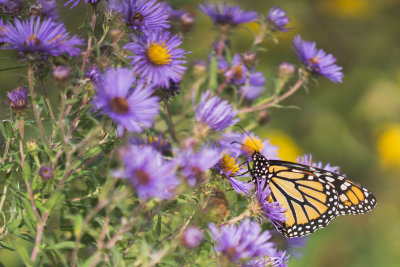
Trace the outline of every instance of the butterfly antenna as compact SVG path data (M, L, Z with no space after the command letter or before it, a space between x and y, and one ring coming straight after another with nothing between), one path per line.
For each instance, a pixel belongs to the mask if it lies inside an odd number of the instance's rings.
M255 149L253 148L248 146L236 141L234 141L230 143L232 144L230 145L235 144L239 144L246 147L250 149Z
M260 149L259 148L254 140L245 129L241 126L237 124L233 126L239 127L245 134L246 132L246 134L251 140L256 147L258 152L260 152ZM250 148L253 149L255 148Z

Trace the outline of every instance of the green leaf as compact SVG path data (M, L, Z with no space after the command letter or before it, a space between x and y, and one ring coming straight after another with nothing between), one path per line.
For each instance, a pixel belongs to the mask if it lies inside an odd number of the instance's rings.
M156 233L156 238L158 239L161 233L161 217L162 216L158 215L158 218L156 226L156 231L155 229Z
M12 242L20 257L26 266L33 266L33 262L31 261L27 251L24 245L19 242L19 240L15 239Z
M115 247L114 246L111 250L111 253L112 259L111 261L114 267L115 266L125 267L126 265L122 256L122 253Z
M11 246L3 241L0 241L0 246L5 249L7 249L11 251L15 251Z
M22 213L23 219L26 225L29 227L32 232L34 232L36 231L36 227L32 224L32 222L36 222L36 218L34 214L32 206L29 200L25 198L21 198L22 204L24 208L25 212Z
M26 68L26 65L22 65L18 66L8 67L2 68L1 67L0 72L3 71L5 71L17 69Z
M82 266L81 264L81 267L88 267L92 266L92 261L95 259L96 255L97 254L94 254L84 262Z
M46 248L48 250L54 250L70 248L71 249L75 247L75 242L73 241L64 241L66 242L57 243ZM85 246L82 244L79 245L80 249L81 248Z
M74 221L74 226L73 224L74 232L75 237L77 237L81 235L82 229L83 219L81 215L76 215Z
M31 170L30 163L31 162L27 161L23 168L23 178L24 180L28 180L31 176Z
M211 61L210 65L209 78L209 88L213 91L215 91L216 90L218 86L217 77L218 64L217 59L215 55L213 55Z
M57 204L61 204L64 200L64 196L61 191L57 191L50 199L48 199L45 205L45 208L49 211Z
M17 228L18 228L22 220L22 217L19 213L18 217L14 218L8 223L7 223L6 227L7 226L8 231L12 232Z

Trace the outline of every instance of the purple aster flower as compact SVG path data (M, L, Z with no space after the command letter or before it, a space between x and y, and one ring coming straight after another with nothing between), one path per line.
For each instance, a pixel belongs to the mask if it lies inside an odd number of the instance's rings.
M152 96L153 92L152 88L148 86L137 85L133 88L136 78L133 74L132 70L124 68L109 68L99 82L95 83L95 88L96 94L92 102L96 108L113 119L118 124L117 129L119 137L124 133L124 129L130 132L141 132L144 128L148 128L152 126L154 117L159 114L159 108L158 97Z
M21 111L25 110L26 107L28 102L27 97L27 91L25 87L22 87L15 89L8 93L7 95L9 102L10 103L8 103L11 108L16 111Z
M271 232L273 237L272 238L273 241L278 244L282 249L286 250L289 255L294 257L299 258L303 255L302 250L306 245L307 241L309 240L309 236L298 237L292 238L288 238L276 230L272 230Z
M310 154L304 154L303 156L299 157L296 159L298 163L312 167L313 167L321 169L338 174L338 175L347 176L340 173L340 167L338 166L331 166L330 163L329 163L324 166L322 162L314 163L312 161L312 155Z
M3 18L0 18L0 46L4 41L4 39L7 33L7 29L6 29L4 24L3 22Z
M197 227L191 226L185 230L185 231L182 238L182 241L185 246L189 248L193 248L198 246L201 242L203 240L204 236L203 232L198 229Z
M151 147L149 146L138 147L140 146L131 145L131 146L121 149L121 157L125 167L123 171L117 170L113 172L113 177L128 178L132 185L135 189L137 194L140 199L145 200L153 197L160 199L171 199L174 195L174 190L180 183L175 172L175 163L171 162L167 162L163 160L161 154Z
M168 10L161 8L161 5L154 0L112 0L110 3L110 8L114 10L123 14L125 19L126 24L134 30L143 31L148 31L163 30L169 28L168 19L169 17Z
M1 1L0 2L0 7L2 11L3 12L10 15L14 15L22 11L23 5L23 1L21 0L3 0Z
M272 7L269 11L267 19L268 21L272 26L273 30L275 30L285 32L289 31L290 28L286 28L286 26L290 21L290 20L286 15L286 11L283 10L278 7Z
M229 181L231 185L236 192L240 194L247 195L249 195L251 190L253 189L253 185L249 183L245 182L242 181L232 177L233 176L238 174L241 170L240 164L238 163L237 162L235 158L228 154L226 154L221 158L215 166L214 168L220 171L220 174L224 175Z
M275 267L286 267L289 261L288 260L289 255L286 255L286 251L281 250L276 252L275 253L275 254L270 256L271 265Z
M229 153L235 155L244 155L250 158L254 152L256 150L260 151L261 154L268 159L279 159L277 151L278 151L278 147L270 143L269 139L262 140L257 136L256 136L251 132L247 133L231 132L229 133L224 133L221 138L220 143L221 147ZM239 143L231 144L235 141Z
M54 0L38 0L39 8L39 13L41 17L43 17L50 18L54 20L58 20L59 19L59 15L56 1Z
M101 79L101 74L97 66L95 64L94 66L88 69L85 74L85 78L87 78L91 80L92 82L96 83L100 81Z
M300 35L297 35L294 39L294 49L297 55L300 59L307 69L313 73L318 74L324 76L330 80L335 83L342 83L343 74L342 71L342 67L335 64L336 58L331 54L327 54L321 49L317 50L316 46L316 42L311 42L305 41L301 39Z
M202 147L197 153L189 148L183 151L178 156L178 160L179 164L182 168L183 177L185 176L190 186L194 186L204 181L205 179L204 175L207 170L211 168L217 163L220 158L220 154L217 150L206 147Z
M231 185L235 191L239 194L246 195L250 195L251 190L255 187L250 183L245 182L234 178L233 177L229 177L229 182L230 180Z
M240 54L235 54L232 61L232 65L224 74L227 79L237 85L240 85L245 83L248 70L242 62ZM221 67L225 66L225 65L222 60L220 65Z
M261 181L257 178L256 194L255 195L265 217L268 218L274 227L278 227L278 226L283 224L286 220L285 213L284 215L285 210L280 205L278 201L274 202L270 202L267 200L271 192L268 185L266 185L266 178Z
M42 166L39 171L39 174L42 179L47 180L52 179L54 177L54 173L52 168L49 166Z
M222 157L219 161L215 167L216 169L220 171L220 174L222 174L227 177L233 176L237 174L241 171L241 167L240 165L234 157L228 154L226 154L222 156ZM221 152L221 148L219 147L218 146L218 151Z
M305 247L307 242L309 238L309 236L304 236L302 237L288 238L282 237L286 240L287 246L286 244L288 253L294 257L296 257L298 258L302 256L301 249L301 248Z
M268 266L270 262L268 257L260 257L253 259L241 265L241 267L263 267Z
M137 136L134 137L129 139L130 143L134 145L140 146L144 146L147 145L151 146L156 150L163 154L164 155L171 155L171 146L169 142L164 139L160 133L158 136L154 135L155 136L149 135L148 135L146 140L145 141L139 137Z
M213 20L214 24L223 25L228 25L235 26L244 23L250 22L258 19L257 12L253 11L248 11L248 12L241 10L239 6L235 6L229 7L225 4L221 6L217 4L213 5L207 2L206 1L203 5L199 5L199 8Z
M210 97L210 91L208 90L202 94L200 103L198 105L195 111L195 117L197 121L202 123L206 125L210 128L216 131L221 131L234 124L240 120L234 118L238 111L232 109L234 108L229 104L227 100L223 100L217 96Z
M158 87L169 88L171 81L178 82L181 80L182 76L186 69L182 64L186 63L185 57L186 51L177 47L182 43L181 36L176 35L170 36L169 32L154 31L141 36L132 36L134 40L130 43L129 43L123 47L132 51L136 55L128 57L128 58L132 59L131 64L133 66L133 70L144 79Z
M79 55L81 50L75 46L83 45L83 41L75 36L70 37L70 35L66 30L65 26L61 23L56 23L51 19L47 18L41 21L41 18L37 18L31 17L28 21L28 19L21 21L16 18L13 26L10 22L6 26L6 34L3 40L8 44L3 48L8 49L12 49L20 51L26 54L37 53L44 55L49 55L56 56L64 54L68 54L72 56Z
M260 257L261 256L274 255L275 251L275 244L267 241L271 238L271 233L267 231L262 232L261 228L259 224L248 219L246 219L238 226L233 225L229 226L222 226L218 229L214 224L210 223L209 226L211 238L217 243L214 249L224 254L233 262L237 263L239 259Z
M224 75L228 81L240 86L240 92L245 92L245 98L252 101L256 99L259 95L265 88L265 84L266 80L261 72L250 73L249 82L249 86L246 87L247 78L249 71L244 63L240 54L235 54L232 60L231 66L223 57L218 57L218 67L224 74Z
M256 100L259 96L265 89L265 85L266 79L261 72L254 72L256 73L251 73L249 79L249 84L247 89L245 84L240 87L240 92L243 93L245 92L245 98L251 101L252 101Z
M72 8L79 4L79 2L82 0L67 0L67 2L63 5L66 6L72 3L71 7L69 8ZM87 3L93 4L97 3L101 0L85 0L85 4L89 4Z

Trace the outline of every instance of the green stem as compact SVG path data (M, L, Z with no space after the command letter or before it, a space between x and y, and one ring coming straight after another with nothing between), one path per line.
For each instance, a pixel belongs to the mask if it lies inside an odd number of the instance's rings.
M34 91L34 79L33 68L32 64L29 64L28 70L28 74L29 90L31 98L33 111L34 113L35 119L40 131L42 140L47 147L47 138L44 129L43 125L42 125L38 110L36 104L35 96Z

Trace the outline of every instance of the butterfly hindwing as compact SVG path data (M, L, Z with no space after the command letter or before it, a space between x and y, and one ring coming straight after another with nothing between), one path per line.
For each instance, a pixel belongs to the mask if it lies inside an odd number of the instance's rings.
M278 226L278 230L288 237L299 237L312 233L318 229L325 227L333 218L339 215L354 214L360 214L371 210L377 202L371 192L359 185L343 177L331 172L291 162L272 160L268 160L256 151L253 155L253 167L251 171L253 178L266 179L271 191L269 202L278 201L285 210L285 215L287 219L283 225Z
M325 178L334 185L338 193L339 199L337 209L337 215L363 214L373 209L376 205L376 200L373 194L367 189L359 184L337 174L336 176Z

